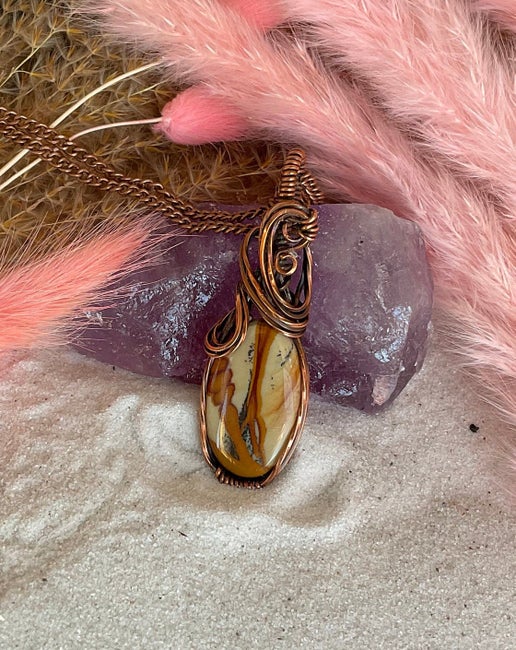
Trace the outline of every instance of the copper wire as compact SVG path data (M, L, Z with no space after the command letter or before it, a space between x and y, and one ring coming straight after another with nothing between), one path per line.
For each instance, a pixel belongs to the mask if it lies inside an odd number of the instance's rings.
M307 178L304 171L304 151L296 149L287 155L281 176L275 202L263 216L261 224L246 233L241 246L240 257L241 282L237 289L234 309L211 329L206 338L205 349L209 356L221 356L231 353L243 340L247 332L246 320L250 317L248 304L254 305L263 320L289 337L300 338L307 328L312 291L312 258L309 245L318 233L318 212L309 205L311 195L321 197L314 182L310 184L310 192L306 192L300 178ZM258 269L252 267L252 243L258 239ZM300 272L295 288L290 286L299 268Z

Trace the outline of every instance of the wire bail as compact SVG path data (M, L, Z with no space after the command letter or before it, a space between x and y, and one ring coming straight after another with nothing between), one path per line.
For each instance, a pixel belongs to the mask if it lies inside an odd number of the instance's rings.
M317 210L309 206L311 202L319 202L322 198L312 178L304 169L305 157L303 150L294 149L286 157L275 198L271 206L266 212L260 225L253 228L244 236L240 251L240 265L241 279L236 289L235 307L211 328L205 339L205 348L208 355L215 357L226 355L235 350L245 337L251 309L255 308L262 319L272 327L292 338L300 338L307 328L312 290L312 257L309 246L319 231ZM253 248L257 240L257 251ZM257 263L252 263L257 256Z

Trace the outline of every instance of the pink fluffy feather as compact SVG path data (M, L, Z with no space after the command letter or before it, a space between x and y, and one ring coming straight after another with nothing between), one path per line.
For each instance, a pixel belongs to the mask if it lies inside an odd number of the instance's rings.
M229 111L247 117L250 135L264 135L282 141L299 143L308 149L311 166L333 196L377 203L419 223L428 242L439 301L449 312L459 343L459 350L476 370L508 418L516 424L514 397L516 382L516 324L515 273L516 249L513 232L485 195L470 182L460 182L433 157L427 162L416 155L408 139L354 86L329 74L312 62L301 42L281 38L267 39L256 24L240 18L234 8L205 0L166 1L162 0L112 0L92 4L107 17L111 31L127 39L140 41L146 48L163 53L174 72L184 81L204 84L211 95L225 101ZM473 129L468 132L465 150L458 144L465 133L453 121L449 124L457 140L441 135L448 144L442 151L435 141L428 144L439 149L440 160L460 161L461 171L472 170L465 151L473 148ZM490 152L475 153L476 177L486 181L487 162L494 158L512 164L505 154L498 159L493 150L499 151L498 142ZM374 4L379 8L388 3L365 0L360 3L332 3L356 9L355 22L362 20L362 8ZM435 122L437 109L443 110L445 122L456 107L443 104L433 105L429 111ZM503 186L507 196L512 192L511 180L505 173ZM356 68L360 65L361 41L356 41ZM365 39L364 56L371 67L369 43ZM406 62L399 56L400 75L406 74ZM417 108L410 89L407 107ZM393 84L393 63L385 85ZM489 122L496 140L498 122ZM393 34L392 48L397 48L399 33ZM383 40L388 41L390 31L383 26ZM433 72L429 71L428 83L433 83ZM404 94L400 94L398 103L404 105ZM502 132L501 140L507 143L507 133ZM378 61L378 75L384 61ZM327 21L337 21L332 14Z
M80 316L87 310L102 304L114 294L106 285L152 260L154 246L152 235L157 223L147 218L117 231L103 232L77 239L63 249L38 261L19 264L11 268L0 270L0 352L18 348L28 348L66 342L75 328L80 327Z

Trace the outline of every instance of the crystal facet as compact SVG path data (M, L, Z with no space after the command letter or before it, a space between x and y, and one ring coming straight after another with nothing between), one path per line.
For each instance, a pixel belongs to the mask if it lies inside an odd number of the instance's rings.
M207 368L204 384L205 422L207 436L211 450L217 460L226 470L239 477L254 478L263 476L280 460L291 440L293 432L302 424L303 370L304 357L299 352L298 342L284 335L263 322L253 321L249 325L246 337L234 352L228 355L212 359Z
M312 390L346 405L373 412L391 402L421 366L425 355L432 307L432 283L422 236L417 226L380 207L355 204L318 206L320 233L312 245L314 263L312 304L309 325L303 339L310 369ZM235 286L239 279L238 256L240 237L211 233L177 238L178 244L166 253L162 263L132 277L132 290L110 309L89 315L91 326L86 328L78 345L81 351L118 366L147 375L177 377L200 384L205 361L203 342L207 330L233 306Z

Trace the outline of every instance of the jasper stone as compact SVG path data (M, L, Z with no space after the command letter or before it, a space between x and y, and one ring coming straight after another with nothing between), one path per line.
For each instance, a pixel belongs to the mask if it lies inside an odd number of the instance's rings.
M302 400L305 393L303 369L304 356L299 353L297 342L260 321L252 321L249 326L245 340L229 355L211 360L207 368L204 385L205 421L206 433L211 450L222 467L239 477L254 478L263 476L281 459L293 435L302 424L304 407Z
M320 232L311 247L314 259L313 294L309 325L303 340L310 371L311 390L343 404L371 412L378 411L394 399L422 364L426 350L432 306L432 283L422 235L417 225L397 217L386 209L361 204L318 205ZM78 350L114 365L147 375L175 377L200 384L206 359L203 343L207 331L234 306L234 291L239 278L238 257L241 237L205 232L201 235L177 237L177 244L165 253L160 264L130 277L130 290L107 310L88 314L89 324L78 343Z

